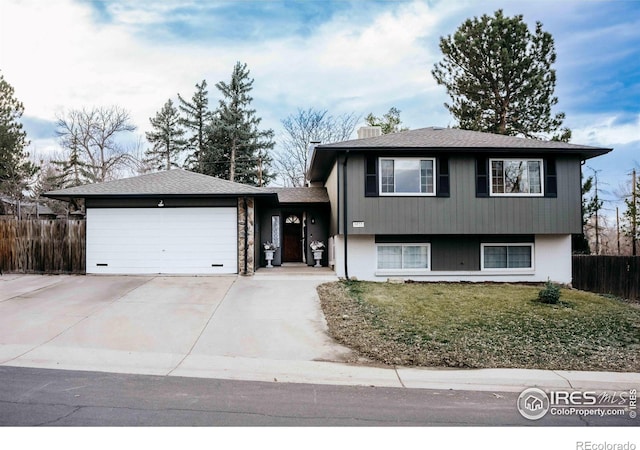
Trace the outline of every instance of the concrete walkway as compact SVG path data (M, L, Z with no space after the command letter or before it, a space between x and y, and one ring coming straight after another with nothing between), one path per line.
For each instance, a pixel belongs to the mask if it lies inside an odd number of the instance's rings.
M275 272L259 272L253 277L168 277L44 276L5 275L0 278L0 365L191 377L217 378L258 381L414 388L519 392L526 388L617 390L640 389L640 374L509 369L460 370L354 365L343 363L351 351L333 341L328 335L315 290L317 284L336 279L330 272L288 274Z

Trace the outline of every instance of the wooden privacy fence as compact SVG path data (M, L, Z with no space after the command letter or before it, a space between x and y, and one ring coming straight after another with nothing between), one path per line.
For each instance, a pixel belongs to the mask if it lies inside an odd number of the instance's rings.
M573 279L572 284L575 288L602 294L609 294L632 300L640 300L640 256L599 256L577 255L572 257L572 273Z
M85 247L86 229L84 220L70 220L66 219L44 220L38 219L20 220L12 219L0 219L0 268L3 272L24 273L85 273Z

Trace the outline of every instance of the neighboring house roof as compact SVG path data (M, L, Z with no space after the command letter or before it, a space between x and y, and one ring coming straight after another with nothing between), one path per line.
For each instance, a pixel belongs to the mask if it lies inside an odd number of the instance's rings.
M267 190L277 194L279 203L329 203L329 197L326 188L322 187L285 187L283 188L264 188Z
M56 214L49 206L37 204L35 205L27 205L28 210L27 213L33 216L56 216Z
M427 150L435 152L464 153L477 151L497 153L558 153L579 155L583 160L608 153L613 149L572 144L558 141L547 141L451 128L430 127L372 137L316 146L311 157L309 175L311 180L318 180L326 176L332 164L337 152L350 150L357 151L382 151L386 150L409 151L422 151Z
M181 169L172 170L147 174L130 178L80 186L48 192L42 195L47 197L63 199L78 198L107 197L152 196L160 195L173 196L211 196L272 195L274 194L264 189L230 181Z
M55 218L56 214L49 206L36 203L29 201L19 201L12 199L4 197L0 197L0 203L10 205L12 210L17 214L18 206L20 210L21 215L28 216L51 216ZM4 210L6 208L0 208L0 210Z

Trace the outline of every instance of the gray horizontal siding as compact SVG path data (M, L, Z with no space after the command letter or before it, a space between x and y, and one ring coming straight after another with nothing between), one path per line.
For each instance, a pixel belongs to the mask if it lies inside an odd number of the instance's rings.
M450 173L450 197L364 197L365 159L363 155L351 155L348 162L348 233L353 234L453 234L457 235L528 234L558 234L581 233L580 160L576 157L556 157L558 192L557 198L531 197L506 198L502 197L477 198L475 192L475 160L472 156L458 155L449 157ZM352 228L352 221L364 221L364 228Z

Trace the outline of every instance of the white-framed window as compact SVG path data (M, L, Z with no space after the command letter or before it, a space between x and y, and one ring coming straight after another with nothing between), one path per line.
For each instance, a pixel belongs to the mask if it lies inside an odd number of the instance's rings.
M418 243L388 244L376 244L377 252L377 270L430 270L430 244L426 243Z
M481 270L534 270L534 243L487 243L481 245Z
M492 196L544 196L543 175L543 159L490 159L491 180L490 187L490 192Z
M379 195L435 195L435 158L400 158L379 158L380 173L379 182Z

